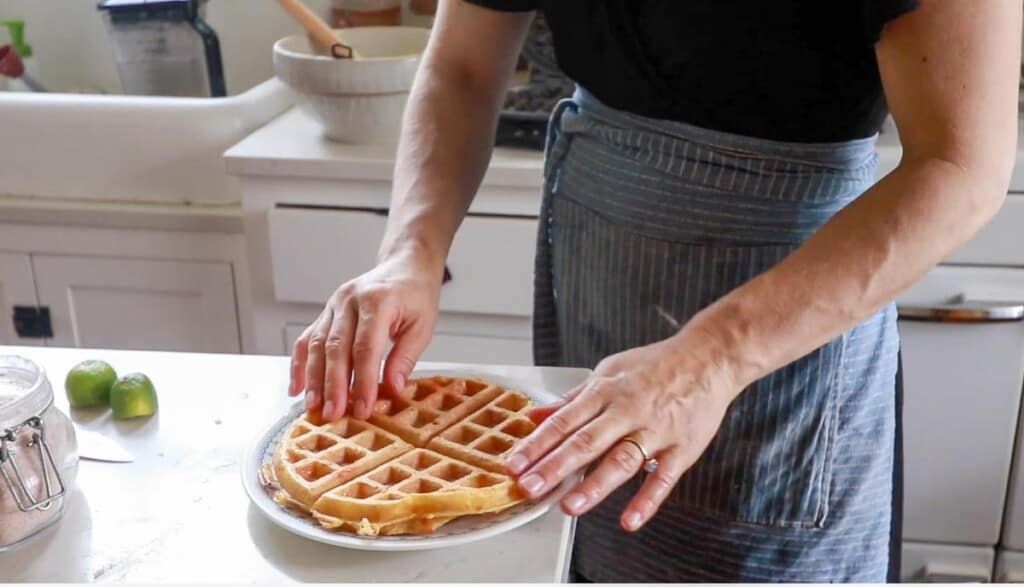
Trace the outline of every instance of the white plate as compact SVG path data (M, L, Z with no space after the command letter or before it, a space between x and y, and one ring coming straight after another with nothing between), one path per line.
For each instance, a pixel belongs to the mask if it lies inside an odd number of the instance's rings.
M582 476L582 472L578 472L567 479L558 487L540 500L522 503L506 511L495 514L462 517L445 525L433 534L420 536L393 536L365 537L324 530L312 519L287 510L276 504L259 480L259 471L264 464L271 461L274 447L287 425L304 410L302 403L298 402L256 438L242 460L242 480L247 494L257 508L273 522L288 531L315 541L352 549L383 551L399 551L422 550L456 546L492 537L519 527L545 514ZM473 370L415 371L412 377L429 377L435 375L478 378L528 394L539 406L557 400L559 396L522 380ZM585 370L572 370L574 375L585 376Z

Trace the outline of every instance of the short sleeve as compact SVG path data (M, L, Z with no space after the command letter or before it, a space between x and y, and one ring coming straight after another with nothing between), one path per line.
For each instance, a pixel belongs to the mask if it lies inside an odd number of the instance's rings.
M886 24L899 17L918 8L921 0L864 0L865 33L870 44L875 44L880 39L881 33Z
M470 3L495 10L507 12L526 12L538 10L540 7L541 0L466 0Z

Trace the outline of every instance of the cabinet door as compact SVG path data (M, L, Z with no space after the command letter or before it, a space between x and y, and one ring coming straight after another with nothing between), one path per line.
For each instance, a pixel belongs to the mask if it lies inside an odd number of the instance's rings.
M904 540L990 546L998 542L1005 500L1024 372L1024 306L1024 270L942 266L929 273L923 281L900 299L900 328L904 365L905 497Z
M0 253L0 317L0 344L15 345L42 345L42 340L20 338L16 333L13 322L14 306L36 306L37 302L30 258L28 254L6 253Z
M72 347L171 351L236 353L241 350L232 269L229 263L197 262L39 255L32 258L41 305L50 306L54 333L53 344Z

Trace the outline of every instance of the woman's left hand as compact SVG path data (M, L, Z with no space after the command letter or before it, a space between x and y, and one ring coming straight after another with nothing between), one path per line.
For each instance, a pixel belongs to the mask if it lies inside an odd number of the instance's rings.
M727 407L738 392L727 373L718 365L703 362L683 348L678 336L608 357L597 366L592 376L557 404L536 409L530 417L543 422L507 460L508 470L519 478L520 487L532 498L540 497L577 470L599 460L599 465L561 500L565 513L576 516L586 513L645 466L641 450L622 439L629 436L641 445L659 463L621 515L621 525L630 532L639 529L653 516L683 474L705 450L719 428Z

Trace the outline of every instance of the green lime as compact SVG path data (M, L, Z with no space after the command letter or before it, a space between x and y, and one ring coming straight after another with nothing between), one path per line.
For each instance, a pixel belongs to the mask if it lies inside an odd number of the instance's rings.
M98 360L86 360L74 366L67 374L65 382L65 389L71 406L84 408L105 406L109 404L111 388L117 378L116 372L108 363Z
M153 384L147 376L141 373L131 373L123 376L116 381L110 391L110 403L114 417L118 419L125 419L149 416L155 413L157 409L157 396Z

